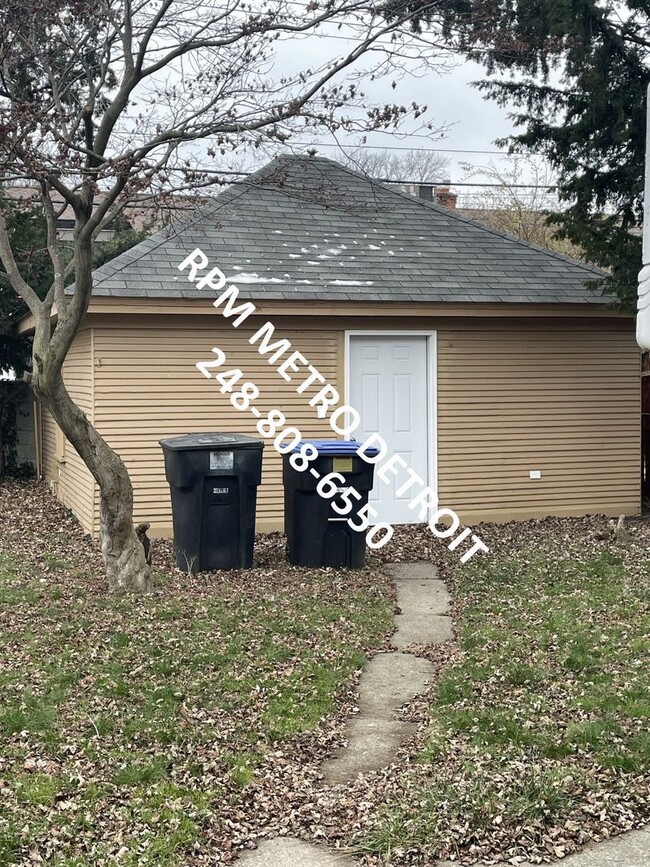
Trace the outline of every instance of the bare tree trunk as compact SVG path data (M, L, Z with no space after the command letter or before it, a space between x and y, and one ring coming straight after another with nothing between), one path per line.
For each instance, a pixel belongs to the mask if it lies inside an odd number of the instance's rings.
M66 389L60 372L47 371L32 380L32 387L50 411L68 440L75 448L97 482L100 490L100 530L101 548L105 563L109 589L113 592L126 592L145 593L151 590L151 571L145 559L144 547L137 537L133 523L133 490L127 470L122 460L96 431L83 412L72 400Z

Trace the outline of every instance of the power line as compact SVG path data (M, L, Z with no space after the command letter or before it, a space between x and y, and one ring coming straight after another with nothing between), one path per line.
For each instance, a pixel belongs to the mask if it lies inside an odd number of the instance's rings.
M369 179L380 183L421 186L472 187L510 189L530 189L551 191L557 189L557 185L502 183L490 183L469 181L459 182L444 181L430 182L419 180L387 179L383 178L369 177ZM200 170L191 170L197 174L227 176L248 177L256 173L252 171L242 171L199 169Z
M452 148L424 148L415 146L373 145L366 144L358 145L344 143L340 145L332 143L321 143L294 141L290 143L299 147L318 149L323 148L334 148L342 151L349 150L355 151L359 150L404 151L415 151L425 153L450 153L484 155L496 155L513 157L522 155L507 151ZM527 157L543 157L543 154L531 153L523 156Z
M361 150L374 149L381 150L414 151L428 153L451 153L516 156L509 152L490 150L478 150L447 148L426 148L402 146L361 145L349 145L349 150ZM293 142L293 144L303 147L321 148L325 147L334 148L344 151L346 146L342 146L334 144L321 144L298 142ZM532 156L539 156L536 153Z

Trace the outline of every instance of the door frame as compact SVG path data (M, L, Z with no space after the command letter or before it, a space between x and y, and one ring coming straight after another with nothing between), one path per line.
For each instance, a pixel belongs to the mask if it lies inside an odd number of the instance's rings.
M349 406L351 386L351 338L356 337L380 338L385 337L426 337L426 356L427 428L427 475L426 484L438 495L438 461L437 414L437 331L420 329L394 330L367 329L359 330L345 330L344 341L344 384L345 404Z

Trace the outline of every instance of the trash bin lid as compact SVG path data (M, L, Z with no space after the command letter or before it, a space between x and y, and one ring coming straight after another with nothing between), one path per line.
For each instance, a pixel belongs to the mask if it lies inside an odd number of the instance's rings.
M362 444L360 441L324 440L313 440L301 440L292 451L299 452L302 444L308 443L316 447L320 455L341 455L345 456L355 454ZM365 453L370 457L376 456L379 452L378 448L372 447L365 449Z
M171 450L208 450L213 451L223 449L223 450L263 448L264 443L257 438L243 434L227 432L221 433L193 433L160 440L159 443L163 448Z

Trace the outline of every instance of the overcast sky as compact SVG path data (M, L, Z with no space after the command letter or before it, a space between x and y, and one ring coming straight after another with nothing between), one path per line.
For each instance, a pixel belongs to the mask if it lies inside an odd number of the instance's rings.
M461 61L455 68L440 74L432 72L420 78L406 78L399 83L396 91L392 90L388 81L375 84L375 96L382 101L389 101L426 103L429 108L428 117L436 126L449 125L442 138L432 133L429 141L421 134L404 138L377 132L368 136L368 144L384 147L405 147L450 149L443 154L451 159L449 174L453 182L461 180L465 173L460 163L471 163L476 166L486 165L490 161L503 166L510 164L513 159L499 155L505 150L494 145L495 140L515 131L506 109L500 108L494 101L485 99L477 89L471 86L471 82L485 77L484 68L470 61ZM457 153L453 151L482 151L486 153ZM322 154L332 153L330 148L323 148Z
M480 168L492 162L502 170L512 166L513 158L503 154L504 150L494 144L495 140L515 132L514 126L508 118L508 110L485 98L470 82L486 78L485 67L451 53L445 58L447 68L441 71L429 70L397 79L397 87L393 90L391 74L372 83L364 82L363 88L368 104L396 103L408 105L414 101L428 106L426 120L433 123L434 129L445 126L444 135L422 131L412 136L397 135L378 132L367 134L367 144L388 149L410 147L440 149L451 161L446 174L456 183L467 179L466 162ZM350 47L333 33L326 35L322 34L288 42L290 49L287 55L280 48L272 71L273 76L331 59L332 55ZM341 135L337 138L324 133L315 144L320 155L336 157L336 141L352 143L355 137ZM486 190L457 187L456 191L465 195L468 204ZM534 180L524 166L524 174L519 180L525 184ZM492 181L484 175L477 175L473 181ZM406 60L404 65L409 68L415 65ZM297 135L296 141L308 140ZM470 153L466 151L479 151L483 153ZM541 158L534 158L538 165Z
M359 85L364 95L363 107L351 110L361 119L367 107L394 103L407 106L414 102L428 107L424 120L433 124L433 131L424 130L422 119L405 121L397 134L378 131L367 134L364 146L399 151L403 149L435 149L451 160L444 174L454 185L468 180L468 163L477 170L470 178L476 182L495 182L493 178L479 172L481 167L493 163L506 175L515 161L495 144L495 140L515 132L506 109L487 99L471 83L486 78L485 67L447 51L445 45L423 46L409 34L399 50L398 64L405 70L394 69L374 81L364 80ZM294 79L296 75L310 69L312 75L329 67L334 59L346 55L358 44L359 34L348 24L339 27L332 23L305 34L286 34L279 38L259 70L260 78L276 83L281 79ZM286 151L302 152L313 146L321 156L339 157L339 144L352 148L361 143L361 135L322 132L317 135L298 132L288 145L276 144L242 153L240 148L220 161L221 170L250 170L259 168L276 153ZM376 66L378 54L371 52L335 79L337 84L348 84L357 78L356 72ZM480 197L491 194L487 188L455 186L465 206L481 206ZM530 169L519 162L521 184L535 181ZM387 44L394 50L396 45L383 38L378 45ZM541 158L532 158L536 166L541 163ZM421 63L424 55L428 65Z
M428 119L436 125L451 124L443 140L426 142L419 135L400 142L390 135L378 133L372 134L369 143L381 145L389 145L495 151L494 140L511 132L513 127L507 116L507 112L490 100L486 100L477 89L471 86L471 82L485 77L484 69L472 61L460 61L452 70L440 73L430 72L421 77L405 77L393 92L389 79L374 84L372 93L378 101L415 102L428 104ZM487 154L480 159L488 159ZM462 160L466 156L458 155Z

